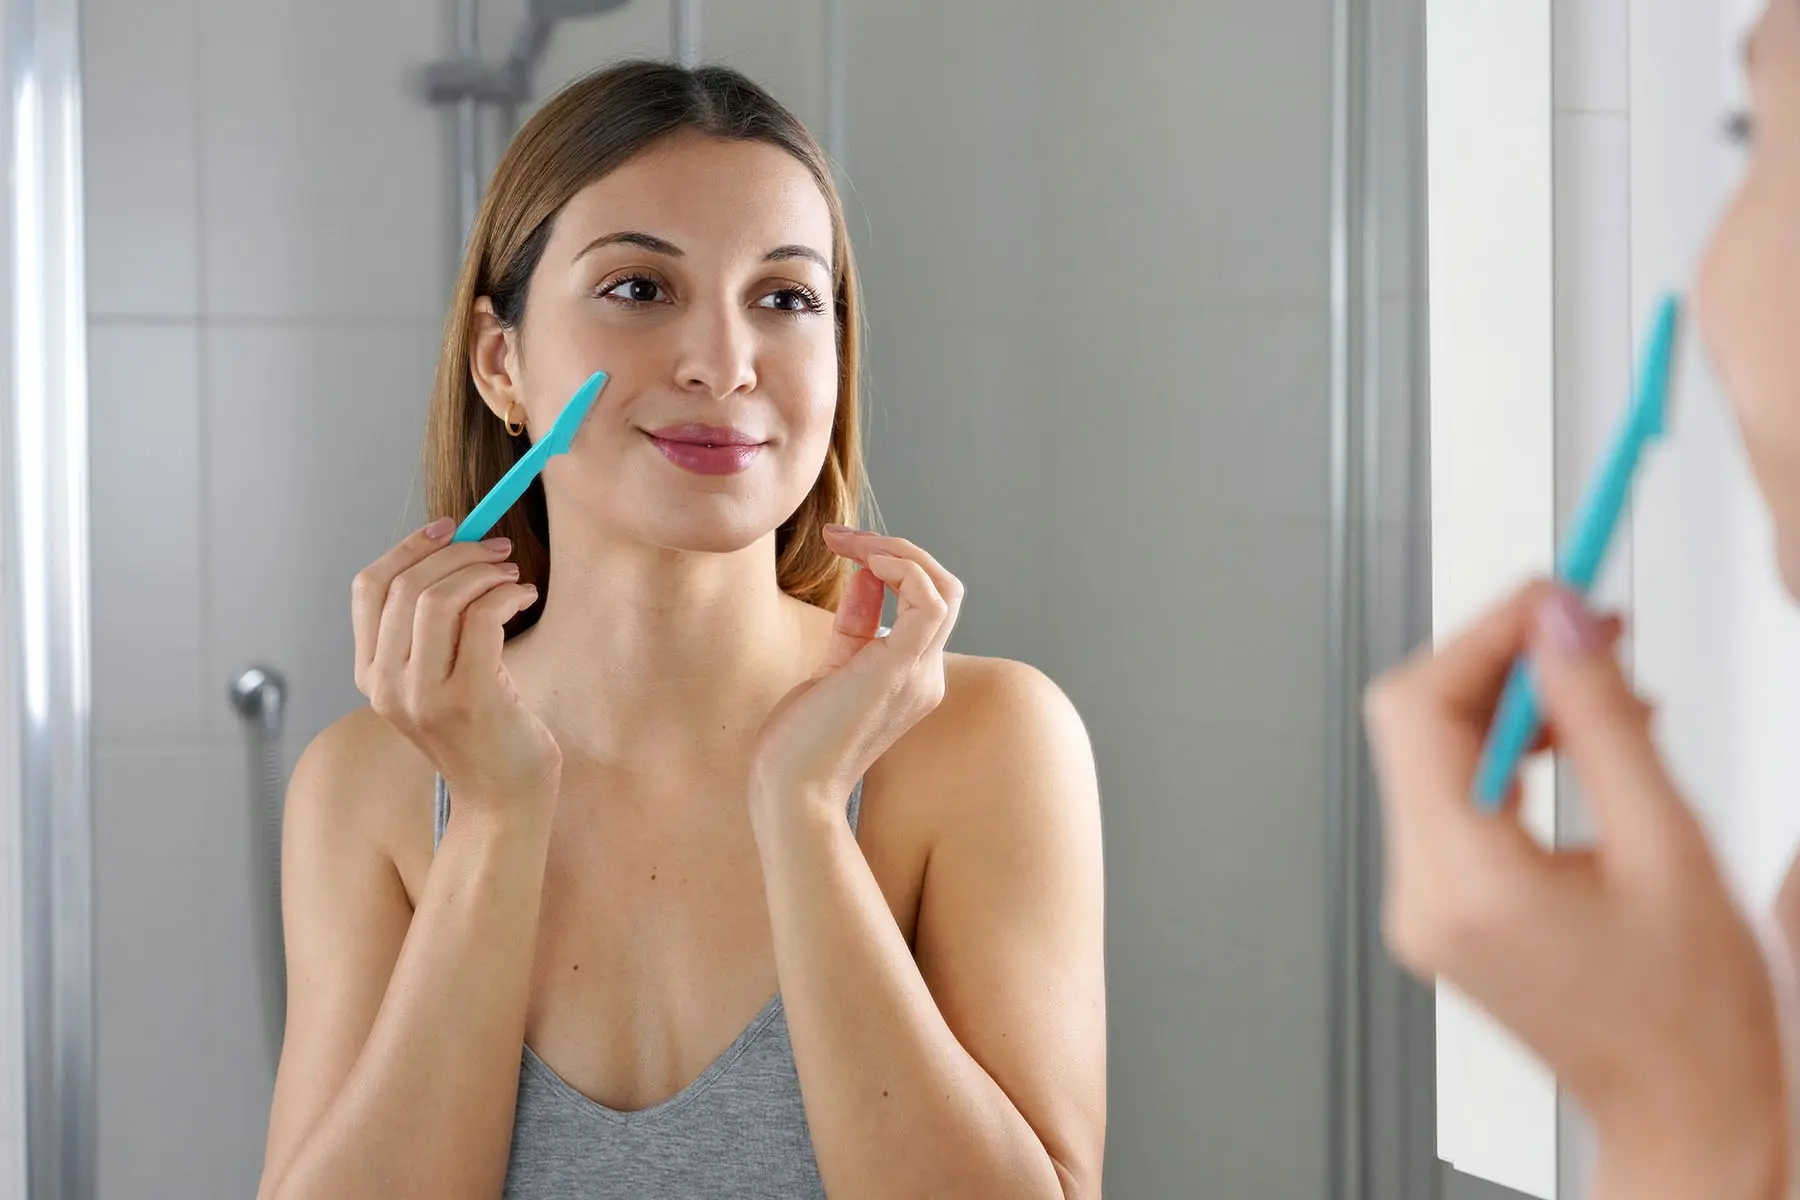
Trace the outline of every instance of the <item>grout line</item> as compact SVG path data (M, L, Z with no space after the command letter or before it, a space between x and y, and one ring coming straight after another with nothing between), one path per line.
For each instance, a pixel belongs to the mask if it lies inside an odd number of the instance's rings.
M1553 106L1552 113L1556 116L1580 116L1629 120L1629 109L1601 108L1585 106Z
M191 735L136 737L120 736L95 738L93 756L96 762L152 757L163 758L190 756L242 750L241 740L208 734Z
M133 313L110 313L89 311L88 322L91 327L194 327L201 330L326 329L358 330L368 328L395 329L440 329L442 316L373 315L369 316L275 315L224 315Z
M205 322L196 314L126 314L101 312L90 309L86 316L89 328L137 328L141 327L168 328L202 327Z

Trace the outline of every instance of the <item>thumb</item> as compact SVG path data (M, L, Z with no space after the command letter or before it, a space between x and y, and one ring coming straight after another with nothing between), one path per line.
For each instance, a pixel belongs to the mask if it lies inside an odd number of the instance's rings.
M821 673L837 669L848 663L877 634L885 595L885 585L867 569L855 570L845 585L836 613L832 635L819 669Z
M1556 587L1537 604L1533 644L1535 674L1544 713L1559 746L1571 762L1608 844L1616 848L1667 846L1690 831L1693 822L1651 739L1646 707L1630 687L1610 646L1606 628L1572 592Z

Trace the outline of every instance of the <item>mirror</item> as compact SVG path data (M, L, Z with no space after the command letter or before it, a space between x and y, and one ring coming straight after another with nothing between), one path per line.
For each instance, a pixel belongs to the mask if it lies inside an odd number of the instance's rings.
M951 650L1030 663L1067 696L1092 742L1104 836L1106 1191L1116 1195L1426 1197L1436 1186L1430 996L1400 982L1377 948L1375 833L1354 706L1363 681L1429 629L1430 525L1459 494L1428 486L1444 430L1426 431L1426 327L1423 2L899 5L860 0L310 3L140 5L99 0L82 7L92 678L92 905L98 1196L249 1196L261 1174L286 991L277 904L284 789L304 746L361 706L348 601L351 578L427 518L418 461L451 292L477 202L508 140L560 86L624 58L697 60L741 70L801 120L830 156L863 289L862 431L880 524L927 549L967 585ZM735 858L698 835L662 846L697 879L732 865L752 897L701 939L671 936L641 948L637 968L665 986L702 940L760 982L775 968L744 815L735 808ZM856 838L903 931L935 887L906 823L916 801L883 795ZM572 1104L632 1112L690 1089L631 1088L542 1044L524 1069ZM937 1016L978 1047L956 1070L1005 1072L1004 1031L977 1042L980 1000L939 987ZM639 1030L657 1072L705 1081L726 1057L692 1051L660 1016ZM434 864L430 786L398 829L410 913ZM561 992L537 978L527 1030L547 1029ZM589 1024L564 1021L572 1045L606 1058ZM557 916L572 931L626 894ZM1101 861L1097 833L1070 852Z
M1477 604L1523 572L1544 572L1630 392L1636 347L1659 292L1689 287L1700 253L1736 183L1742 154L1723 133L1727 116L1743 106L1742 38L1762 6L1753 0L1717 5L1506 2L1430 5L1428 55L1432 629L1460 627ZM1752 910L1766 908L1800 834L1790 803L1797 762L1784 702L1799 645L1768 547L1771 540L1731 416L1699 337L1688 335L1668 440L1646 464L1596 596L1600 605L1628 614L1625 652L1637 687L1656 704L1658 741ZM1593 1135L1547 1073L1501 1031L1446 991L1436 1009L1437 1149L1470 1197L1493 1185L1534 1197L1582 1197L1592 1182ZM1527 781L1530 823L1539 836L1577 845L1593 833L1573 776L1545 767Z

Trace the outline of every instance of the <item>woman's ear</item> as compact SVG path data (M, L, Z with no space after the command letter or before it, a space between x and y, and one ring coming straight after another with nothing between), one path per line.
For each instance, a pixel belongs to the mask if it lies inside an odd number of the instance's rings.
M488 297L483 296L476 300L472 317L472 328L469 340L469 370L476 387L486 404L497 417L508 419L510 409L512 419L523 421L526 415L522 391L518 385L516 334L501 324Z

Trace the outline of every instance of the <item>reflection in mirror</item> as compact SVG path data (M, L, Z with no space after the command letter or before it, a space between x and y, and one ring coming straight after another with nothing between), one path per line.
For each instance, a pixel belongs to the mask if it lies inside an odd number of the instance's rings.
M1070 6L551 0L421 0L373 7L277 0L263 6L90 4L84 13L94 684L98 1194L112 1197L360 1194L372 1172L437 1195L862 1194L903 1178L922 1192L1159 1195L1423 1197L1434 1183L1429 995L1405 987L1375 949L1374 831L1354 708L1362 683L1422 632L1428 520L1423 418L1422 2ZM605 383L492 528L455 532L600 370Z

